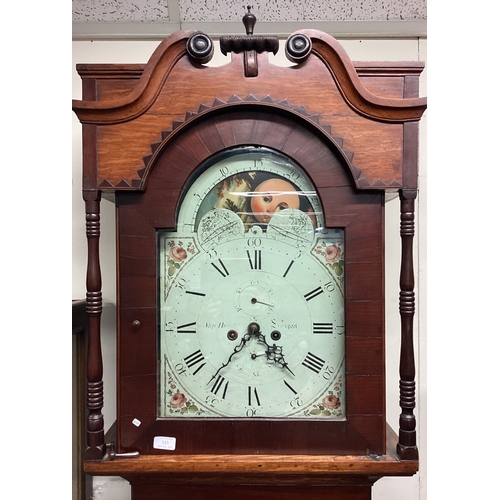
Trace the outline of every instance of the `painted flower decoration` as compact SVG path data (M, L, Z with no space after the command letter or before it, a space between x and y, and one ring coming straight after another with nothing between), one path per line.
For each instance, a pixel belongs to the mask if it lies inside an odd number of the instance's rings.
M173 241L169 241L168 244L170 246L166 260L167 260L167 273L169 278L173 276L176 272L183 265L183 261L187 259L189 254L194 255L196 251L193 242L188 242L186 247L181 240L177 242Z
M173 394L170 403L170 407L173 408L180 408L186 403L187 399L184 394L183 394L179 392Z
M344 414L342 400L342 387L341 376L340 379L334 384L333 391L331 390L326 394L315 404L314 404L308 409L304 410L304 415L310 417L328 417L333 418L340 417Z
M169 388L165 391L170 397L170 401L165 400L165 405L169 407L168 411L170 414L174 414L178 416L188 416L193 413L199 415L204 413L204 410L200 408L186 397L184 393L182 393L178 390L175 390L177 386L175 381L170 372L166 372L167 378L165 382Z
M341 254L341 250L339 246L333 244L325 248L325 258L327 262L331 262L331 263L335 262L340 258Z
M341 403L338 397L332 394L330 394L322 399L322 406L329 409L336 409L340 407Z
M179 263L186 259L187 255L187 251L183 247L177 246L172 246L170 249L169 253L169 257L175 262Z
M333 243L328 245L324 242L320 242L316 247L314 251L317 255L321 255L325 259L325 263L335 274L335 275L341 279L343 279L344 268L343 249L342 251L343 244L335 244Z

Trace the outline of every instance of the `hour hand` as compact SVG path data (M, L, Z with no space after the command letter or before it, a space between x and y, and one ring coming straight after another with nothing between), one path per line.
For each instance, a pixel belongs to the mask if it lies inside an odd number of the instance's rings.
M294 377L295 375L291 369L289 368L288 363L285 362L282 366L284 366Z
M275 344L271 345L267 343L265 336L260 332L260 326L256 323L250 323L248 327L248 334L251 338L252 336L257 338L259 342L263 343L266 347L266 355L268 360L279 364L283 367L287 369L291 374L295 376L293 372L289 367L287 362L285 360L282 347ZM281 337L281 333L275 330L271 333L271 337L274 341Z
M286 362L283 354L283 350L281 346L276 346L274 343L272 346L268 346L268 358L276 363L280 364L281 366L285 368L294 376L295 375Z

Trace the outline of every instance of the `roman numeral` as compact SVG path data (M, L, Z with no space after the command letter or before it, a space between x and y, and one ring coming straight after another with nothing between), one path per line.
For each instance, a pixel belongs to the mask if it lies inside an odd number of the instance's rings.
M252 258L251 254L249 250L246 251L248 258L251 270L261 270L261 250L254 250L254 254Z
M178 326L177 329L177 333L196 333L196 322L192 322L190 323Z
M311 291L304 295L304 298L308 301L314 298L323 293L323 291L321 287L320 286L315 289Z
M203 293L194 291L186 290L185 293L188 294L199 296L205 297L204 296L207 294Z
M284 383L288 388L289 389L296 395L297 395L297 393L295 389L285 380L283 380Z
M283 275L283 279L287 275L290 269L294 263L294 260L292 260L288 266L284 274Z
M193 375L196 375L198 372L207 363L204 363L204 357L200 350L197 350L188 356L184 358L184 360L188 368L191 368L196 365L200 363L203 363L194 371Z
M222 394L222 399L225 399L229 382L230 381L225 381L225 378L220 375L219 375L211 389L211 392L215 395L217 395L222 386L223 387L224 387Z
M321 323L317 322L319 323L313 323L313 334L333 334L333 323Z
M303 362L302 361L302 365L316 373L319 373L323 367L325 363L325 361L310 352L309 351Z
M224 277L228 277L226 276L230 275L221 259L218 259L218 260L220 267L218 267L215 263L211 262L211 265Z
M257 406L261 406L260 401L258 394L257 389L250 386L248 386L248 406L253 406L256 404Z

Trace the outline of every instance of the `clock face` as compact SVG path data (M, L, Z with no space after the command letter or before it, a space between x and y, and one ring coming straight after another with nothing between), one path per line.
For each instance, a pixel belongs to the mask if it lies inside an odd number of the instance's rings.
M238 417L345 419L344 362L344 230L325 228L320 202L312 184L299 166L283 155L264 148L247 147L224 152L200 167L202 171L186 192L179 211L177 231L158 231L159 257L159 417L171 418Z

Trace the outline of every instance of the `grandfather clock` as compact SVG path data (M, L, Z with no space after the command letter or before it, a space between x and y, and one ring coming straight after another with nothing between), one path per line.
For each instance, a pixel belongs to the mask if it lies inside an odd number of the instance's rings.
M220 50L231 55L231 63L217 68L206 66L214 51L213 40L202 32L182 31L169 36L156 49L147 64L97 64L77 66L83 84L83 100L72 103L83 129L83 195L86 205L88 247L87 308L89 330L85 472L95 475L118 475L130 481L133 499L222 498L310 498L370 499L372 483L384 476L411 476L419 469L416 441L413 327L415 304L412 250L418 171L418 123L426 107L426 99L417 97L421 63L355 63L332 36L316 30L297 31L286 40L286 55L293 65L285 68L270 64L267 53L279 51L278 37L253 35L254 16L250 12L243 17L247 35L221 37ZM115 199L117 228L117 418L113 437L104 437L102 366L100 344L101 286L99 254L99 208L102 195ZM400 396L401 415L397 433L385 421L384 204L386 192L400 193L402 254L399 297L401 320Z

